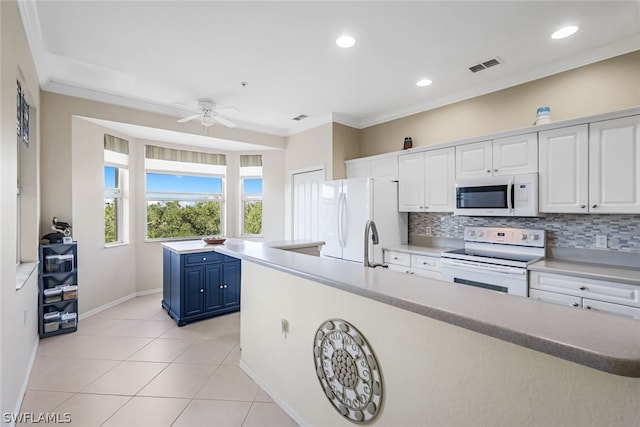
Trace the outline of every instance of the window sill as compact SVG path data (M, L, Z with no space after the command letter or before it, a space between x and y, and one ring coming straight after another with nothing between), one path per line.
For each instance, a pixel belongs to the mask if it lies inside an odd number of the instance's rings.
M118 242L120 243L106 244L105 243L104 248L110 248L126 246L130 243L124 242Z
M31 276L36 270L39 263L39 261L32 262L23 262L16 266L16 290L21 290L27 282Z
M158 243L174 241L185 241L202 240L203 237L199 237L195 236L197 237L182 237L166 238L146 239L145 238L144 243Z

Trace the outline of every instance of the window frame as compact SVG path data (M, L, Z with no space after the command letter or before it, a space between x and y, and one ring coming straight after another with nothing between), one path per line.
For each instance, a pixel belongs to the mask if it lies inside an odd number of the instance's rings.
M242 175L239 177L240 191L240 233L241 237L253 237L251 238L263 237L263 227L264 211L262 211L261 224L261 232L258 234L253 234L245 233L245 202L252 202L259 201L262 203L262 207L264 210L264 203L263 196L264 188L260 195L247 195L244 191L245 186L244 185L245 180L258 179L262 180L262 187L264 184L264 179L262 175L257 175L253 174L251 175Z
M145 188L145 196L144 200L145 212L145 227L145 242L155 242L185 240L195 240L206 236L205 235L150 238L148 235L148 227L149 223L148 216L148 211L149 201L177 201L188 202L211 201L220 202L220 232L222 235L226 234L226 175L219 173L196 172L178 171L179 168L166 170L155 168L145 168L144 172ZM207 193L169 192L149 192L147 188L147 173L156 174L178 176L185 176L200 177L217 178L221 180L221 193ZM149 197L149 194L156 195L161 195L165 194L169 196L184 195L189 196L183 198ZM213 197L200 197L203 195L213 195Z
M112 162L105 161L103 167L103 173L107 167L115 168L116 172L115 176L116 182L116 188L108 188L104 187L104 199L108 198L113 199L116 206L115 213L115 219L116 225L115 229L116 235L116 240L112 242L104 242L104 247L118 246L128 243L128 239L125 238L126 234L125 227L125 200L123 188L123 184L127 182L128 174L128 167L124 165Z

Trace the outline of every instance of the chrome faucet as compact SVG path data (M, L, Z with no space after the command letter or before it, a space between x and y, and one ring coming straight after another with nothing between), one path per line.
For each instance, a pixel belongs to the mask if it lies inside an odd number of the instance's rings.
M380 267L387 268L388 266L383 264L377 263L370 263L369 258L369 236L371 233L372 244L375 245L379 244L379 238L377 228L373 220L368 220L365 225L364 238L364 261L363 263L365 267L373 267L371 268Z

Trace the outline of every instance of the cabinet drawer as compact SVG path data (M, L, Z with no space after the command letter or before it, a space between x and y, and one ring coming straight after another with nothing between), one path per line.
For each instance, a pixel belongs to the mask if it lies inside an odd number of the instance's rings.
M615 314L626 317L630 317L636 319L640 319L640 308L633 307L622 305L587 299L583 299L583 307L587 309Z
M560 294L559 293L543 291L534 289L530 289L529 294L530 298L553 303L575 307L582 307L582 298L570 295Z
M392 264L388 264L388 268L390 271L394 271L403 273L408 274L412 274L412 273L409 267L405 266L398 265Z
M530 287L536 289L594 299L636 307L640 307L640 287L632 285L614 282L582 278L573 276L535 272L530 272Z
M440 257L425 256L419 255L411 255L411 267L416 269L420 269L438 272L441 272L441 261Z
M410 254L401 252L391 251L384 251L384 262L390 264L394 264L408 267L411 265L410 258Z
M184 262L187 266L196 264L209 263L221 262L221 254L214 252L201 252L197 253L184 255Z

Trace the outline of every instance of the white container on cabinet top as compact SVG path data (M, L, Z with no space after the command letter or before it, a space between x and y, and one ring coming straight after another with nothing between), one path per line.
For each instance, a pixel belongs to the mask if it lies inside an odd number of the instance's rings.
M537 132L520 135L512 136L456 146L456 178L483 178L487 176L495 176L512 175L538 172L538 145Z

